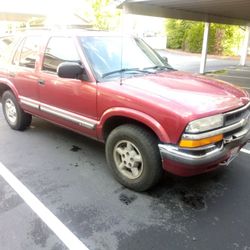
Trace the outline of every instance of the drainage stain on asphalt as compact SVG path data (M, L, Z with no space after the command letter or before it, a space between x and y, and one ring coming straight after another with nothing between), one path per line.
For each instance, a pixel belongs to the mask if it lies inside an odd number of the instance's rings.
M205 208L206 206L206 204L203 196L198 194L192 193L186 193L185 191L181 193L181 199L185 205L187 205L192 208L196 210L200 210Z
M149 195L160 203L166 205L169 209L170 207L175 208L184 205L188 208L190 208L196 210L201 210L206 208L207 207L205 199L206 195L206 193L201 191L202 192L198 192L196 189L189 187L191 188L189 188L182 184L176 183L175 185L164 190L161 186L156 189L155 188L155 192L148 192Z
M15 193L10 187L6 185L7 186L1 186L0 193L0 213L3 213L15 208L16 207L17 207L24 202L20 197L20 196Z
M129 194L131 195L123 193L119 195L119 199L123 204L128 205L129 205L137 199L137 196L133 194Z
M81 150L81 148L75 145L72 145L72 149L71 147L70 151L75 152L77 152Z
M41 220L37 218L32 223L32 229L30 233L29 234L35 243L36 245L40 245L43 248L45 248L47 243L47 241L50 236L51 232L47 227Z
M70 166L79 167L79 164L77 163L71 163L69 164Z

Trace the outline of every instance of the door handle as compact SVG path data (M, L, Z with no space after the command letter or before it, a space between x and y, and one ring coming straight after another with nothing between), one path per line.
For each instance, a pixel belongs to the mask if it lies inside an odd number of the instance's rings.
M44 85L45 84L45 80L41 79L39 79L38 82L40 85Z

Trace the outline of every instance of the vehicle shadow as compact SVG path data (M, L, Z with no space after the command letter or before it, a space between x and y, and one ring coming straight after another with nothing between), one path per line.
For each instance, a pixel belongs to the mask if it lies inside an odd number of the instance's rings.
M169 208L172 206L176 207L176 206L187 209L198 210L203 210L207 208L207 203L223 195L226 189L225 177L227 173L226 169L222 168L215 171L196 176L190 177L180 177L165 173L160 183L151 190L145 193L148 196L157 199L160 203L164 204L168 204Z
M44 135L46 131L46 136L56 139L60 140L60 142L64 142L64 141L72 144L70 151L76 152L83 149L82 148L82 147L86 148L90 147L90 149L95 148L99 151L103 150L104 148L104 144L91 138L85 136L60 126L41 119L39 118L34 117L31 126L28 130L33 134L32 130L35 130L34 131L37 135L42 134Z

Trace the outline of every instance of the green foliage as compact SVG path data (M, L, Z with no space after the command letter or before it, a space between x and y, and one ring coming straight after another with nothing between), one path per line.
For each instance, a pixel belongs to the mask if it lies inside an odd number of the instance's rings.
M166 28L168 37L168 42L167 47L174 49L182 49L186 51L191 52L200 53L202 48L203 35L204 31L204 24L201 22L196 22L190 21L169 19L166 24ZM243 39L243 33L239 26L226 25L220 24L211 24L209 38L208 48L208 52L212 54L225 55L234 55L238 53L242 39Z
M168 47L174 49L180 49L182 48L185 34L186 26L188 25L185 21L181 20L175 20L171 19L167 21L166 30L167 28L168 43Z
M241 43L243 39L244 35L243 31L237 26L229 25L214 24L213 26L215 34L215 43L217 50L213 51L217 54L232 55L237 54L240 48Z
M203 33L204 28L202 23L197 23L191 22L187 33L187 28L185 34L182 48L187 51L193 52L195 53L200 51L202 47L202 43Z
M96 29L103 30L113 30L119 26L120 18L120 11L118 10L113 10L109 8L110 4L113 1L111 0L93 0L95 1L90 1L93 10L94 18L94 25Z

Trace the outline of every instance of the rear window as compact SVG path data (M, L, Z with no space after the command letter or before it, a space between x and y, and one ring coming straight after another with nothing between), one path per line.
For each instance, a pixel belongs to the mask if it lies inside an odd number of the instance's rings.
M8 37L0 37L0 61L6 61L9 56L10 53L12 49L12 45L14 40L14 38L10 36L11 37L6 36Z
M24 40L21 51L20 56L19 62L19 66L21 66L29 68L35 68L35 63L38 55L41 38L36 36L32 37L28 37ZM18 54L18 49L17 52Z

